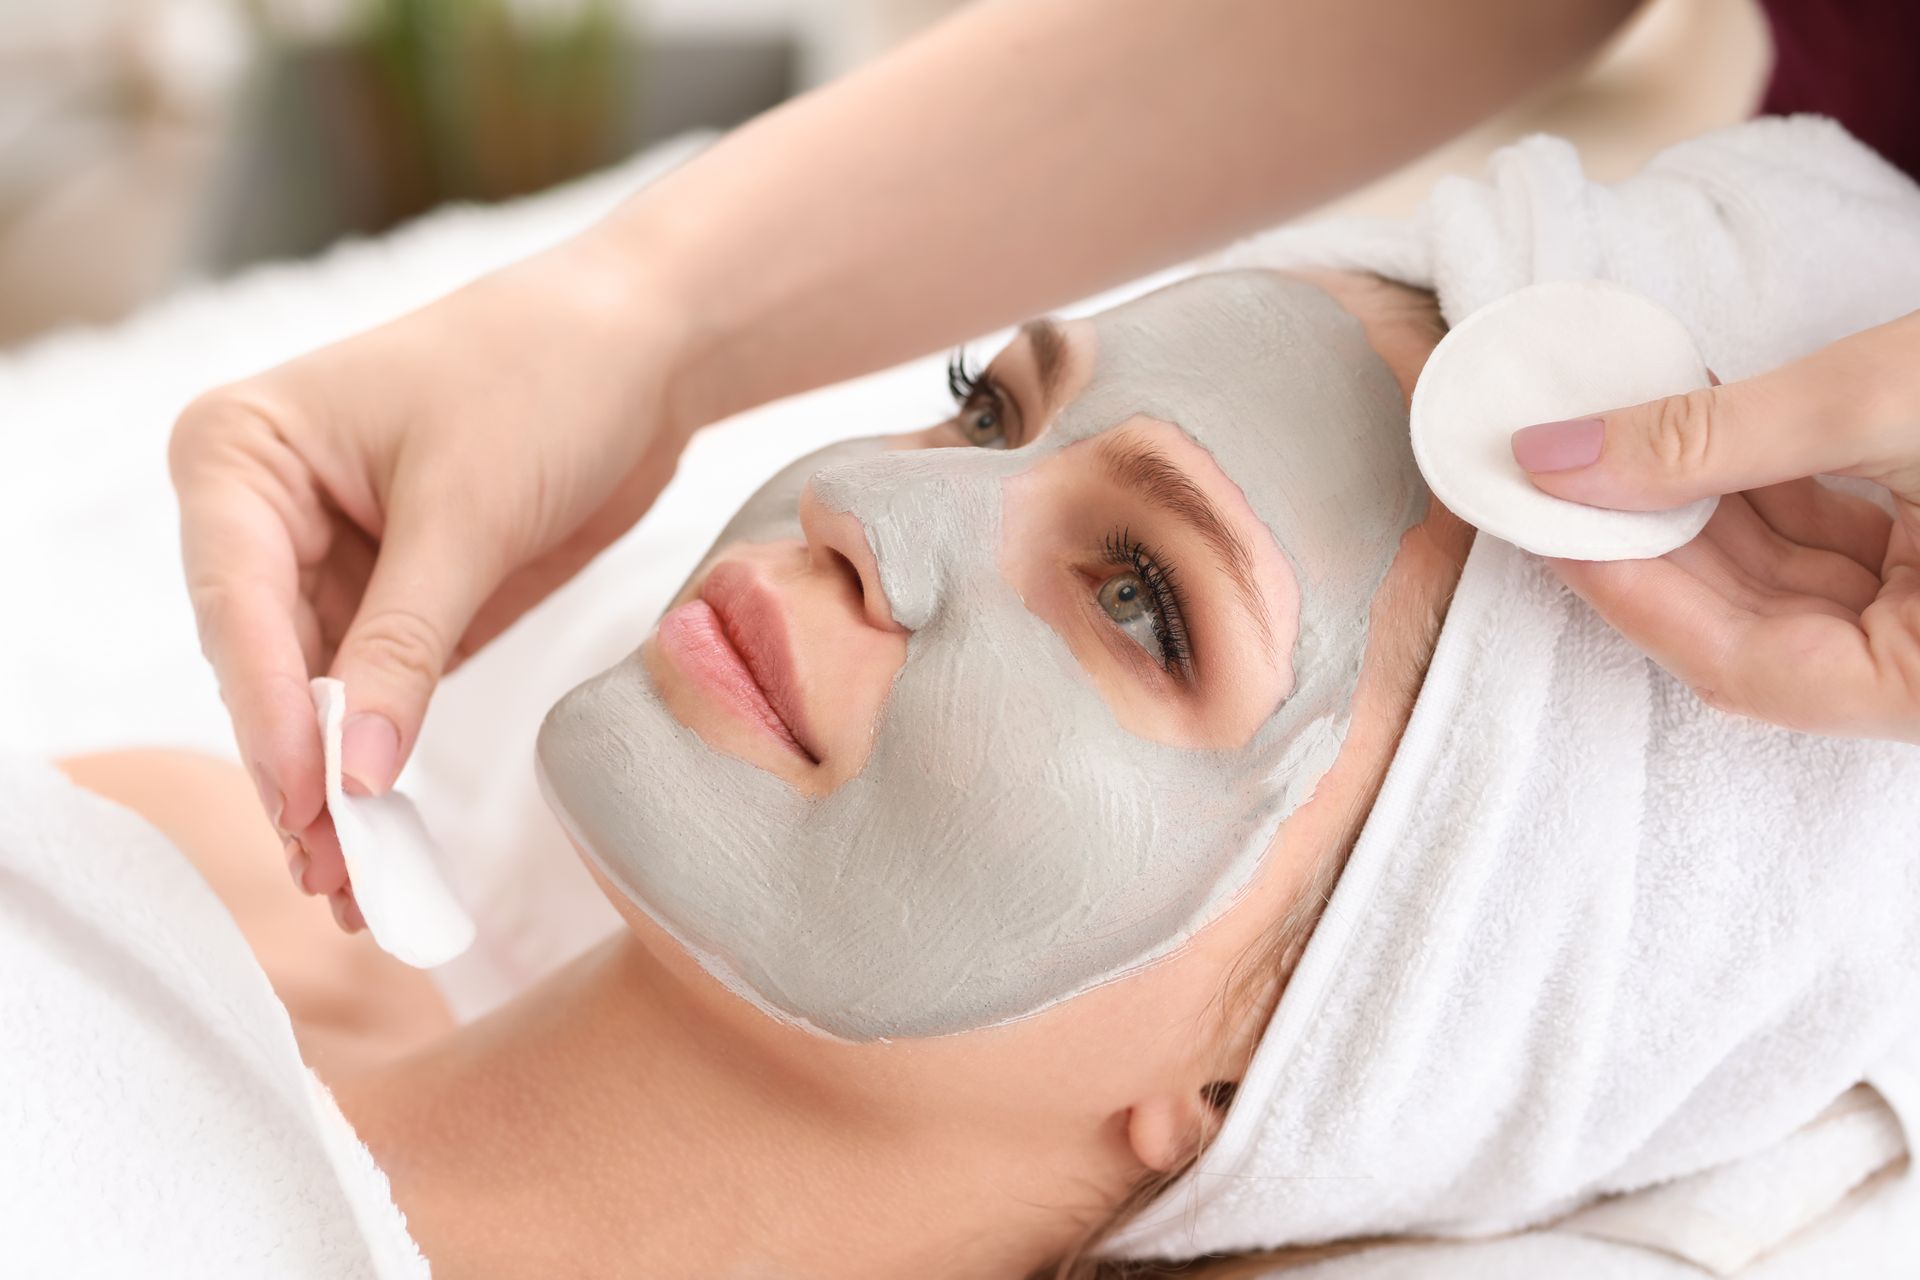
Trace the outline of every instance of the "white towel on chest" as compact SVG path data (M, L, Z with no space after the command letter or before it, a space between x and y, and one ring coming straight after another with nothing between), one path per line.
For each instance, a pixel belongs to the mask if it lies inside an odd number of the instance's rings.
M1596 1201L1732 1165L1785 1142L1859 1081L1874 1084L1900 1114L1910 1148L1920 1124L1913 1074L1920 1022L1920 748L1797 735L1710 711L1615 634L1532 557L1483 535L1469 558L1406 735L1358 845L1265 1034L1219 1137L1197 1167L1116 1241L1115 1253L1174 1257L1383 1234L1485 1235L1532 1227ZM1609 189L1586 181L1567 143L1534 138L1496 156L1487 182L1444 181L1412 223L1342 222L1277 233L1231 254L1232 262L1362 268L1435 289L1449 319L1542 279L1615 279L1659 300L1688 322L1713 368L1728 379L1767 369L1835 338L1920 307L1920 190L1826 121L1753 123L1670 149L1634 179ZM1755 1221L1687 1256L1724 1273L1780 1242L1781 1222Z
M386 1179L299 1055L287 1016L233 921L195 869L158 831L124 809L75 788L46 766L0 755L0 1251L0 1273L71 1280L272 1277L276 1280L427 1280L429 1273L388 1194Z

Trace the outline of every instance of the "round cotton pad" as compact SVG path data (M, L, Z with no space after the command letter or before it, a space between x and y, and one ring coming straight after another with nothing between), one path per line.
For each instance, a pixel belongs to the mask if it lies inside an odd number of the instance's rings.
M1629 406L1710 385L1707 367L1684 323L1659 304L1615 283L1588 280L1544 283L1516 291L1472 313L1435 347L1417 381L1409 411L1414 456L1434 495L1473 526L1538 555L1581 560L1641 559L1659 556L1688 542L1702 530L1717 505L1717 497L1654 513L1607 510L1561 499L1539 491L1511 455L1510 435L1519 428Z
M322 677L310 682L323 740L326 797L354 895L370 934L383 950L415 968L432 968L461 955L474 941L476 927L439 872L437 847L411 800L394 791L381 796L348 795L343 789L340 760L346 693L343 681Z

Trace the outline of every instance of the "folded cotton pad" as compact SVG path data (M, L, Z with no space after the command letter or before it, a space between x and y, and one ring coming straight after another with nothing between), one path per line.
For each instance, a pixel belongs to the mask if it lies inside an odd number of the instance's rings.
M1621 285L1595 280L1541 283L1511 293L1469 315L1436 345L1417 381L1409 411L1414 456L1434 495L1476 528L1539 555L1580 560L1642 559L1662 555L1690 541L1704 527L1719 501L1711 497L1678 508L1648 512L1611 511L1558 498L1537 490L1511 453L1510 436L1520 427L1595 414L1708 386L1711 377L1687 327L1666 308Z
M381 796L349 796L342 786L341 753L346 697L343 681L325 677L312 680L310 686L323 737L326 797L357 904L373 939L383 950L415 968L432 968L461 955L475 939L475 925L440 874L437 847L412 801L394 791Z

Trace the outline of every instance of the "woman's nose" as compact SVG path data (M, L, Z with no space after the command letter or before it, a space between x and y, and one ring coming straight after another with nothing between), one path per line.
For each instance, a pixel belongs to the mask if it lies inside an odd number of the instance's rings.
M799 518L813 567L824 572L849 573L859 593L866 622L878 630L905 634L908 629L896 621L883 586L876 558L861 522L852 513L832 510L821 502L810 483L803 489L799 503Z

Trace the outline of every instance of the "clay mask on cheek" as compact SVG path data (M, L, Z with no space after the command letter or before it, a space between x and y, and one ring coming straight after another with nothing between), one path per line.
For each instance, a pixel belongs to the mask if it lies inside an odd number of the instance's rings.
M886 453L877 442L852 442L800 461L749 501L716 544L799 536L796 497L809 476L819 500L861 521L896 619L913 632L861 772L827 796L806 798L770 774L710 748L668 712L636 657L574 690L549 713L537 747L547 793L577 842L615 883L730 987L775 1016L844 1039L947 1034L1020 1019L1164 956L1222 910L1251 879L1279 824L1306 799L1339 750L1365 645L1368 608L1404 532L1425 513L1425 493L1411 459L1402 394L1355 321L1316 288L1266 273L1237 271L1188 280L1098 316L1092 381L1039 440L1018 450L950 449ZM1280 545L1301 592L1292 691L1243 748L1207 751L1149 742L1122 728L1060 635L1027 608L1002 574L1002 504L1006 480L1139 414L1175 425L1212 454Z

